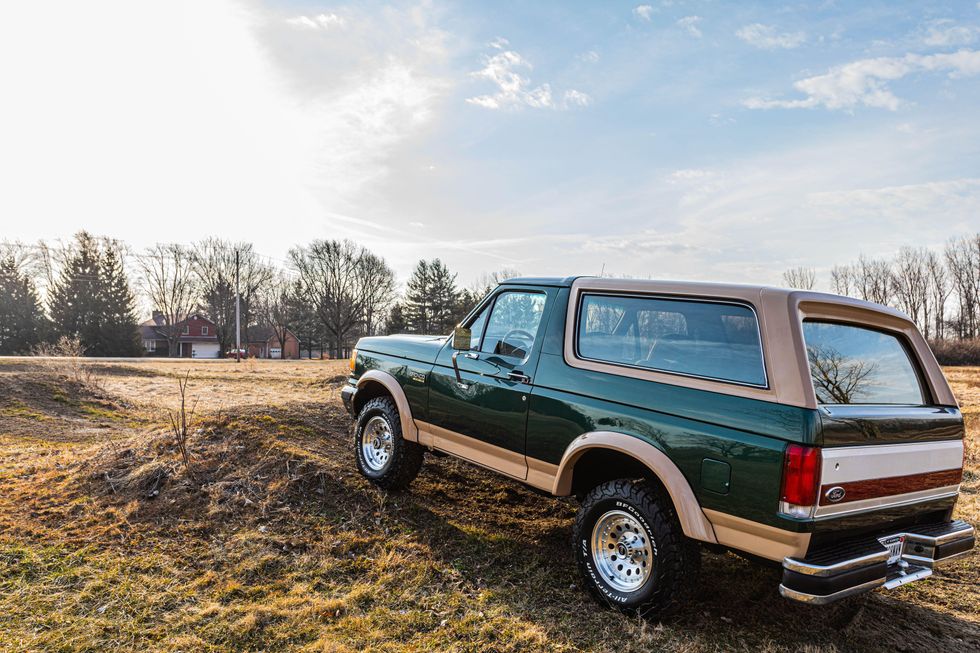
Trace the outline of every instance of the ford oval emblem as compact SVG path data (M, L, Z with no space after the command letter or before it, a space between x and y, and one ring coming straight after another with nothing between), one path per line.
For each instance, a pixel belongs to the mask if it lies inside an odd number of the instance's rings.
M825 492L825 496L830 502L835 503L840 502L844 497L846 493L844 489L840 486L836 486L829 489Z

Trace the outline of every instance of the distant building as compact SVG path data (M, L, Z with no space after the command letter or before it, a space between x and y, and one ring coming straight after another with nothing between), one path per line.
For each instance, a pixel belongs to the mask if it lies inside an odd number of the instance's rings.
M285 343L281 343L276 330L270 327L262 327L256 326L248 328L248 336L247 355L252 358L266 358L277 359L281 358L292 359L299 359L300 345L298 338L288 329L285 336Z
M184 358L218 358L220 354L220 346L216 332L216 324L205 316L195 312L177 325L181 335L178 343L179 351L178 356ZM170 355L163 316L159 311L154 311L151 319L141 324L140 329L145 355L166 357Z

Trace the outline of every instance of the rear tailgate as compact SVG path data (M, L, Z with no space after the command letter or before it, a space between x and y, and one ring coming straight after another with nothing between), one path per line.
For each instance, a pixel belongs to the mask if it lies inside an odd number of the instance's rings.
M820 484L814 516L817 520L907 506L907 514L914 514L926 504L943 498L956 499L962 474L963 440L938 440L940 441L823 448ZM890 515L898 516L905 511L889 510Z

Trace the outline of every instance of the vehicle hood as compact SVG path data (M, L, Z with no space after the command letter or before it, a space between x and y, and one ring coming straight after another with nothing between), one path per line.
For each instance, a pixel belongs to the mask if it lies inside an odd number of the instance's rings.
M367 351L412 359L424 362L434 363L439 352L449 336L441 335L424 335L398 334L387 336L366 337L359 340L357 344L357 350Z

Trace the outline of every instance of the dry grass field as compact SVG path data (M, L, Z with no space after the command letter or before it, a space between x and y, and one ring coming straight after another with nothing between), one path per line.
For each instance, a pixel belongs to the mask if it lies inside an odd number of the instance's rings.
M672 620L652 624L597 607L578 586L569 541L575 503L542 497L519 485L454 460L430 458L410 492L397 495L379 493L355 473L348 420L337 395L346 373L344 363L186 361L86 362L82 371L18 359L0 360L0 651L620 651L957 651L980 650L980 554L945 566L927 581L818 609L789 603L777 595L778 573L730 555L706 555L698 601ZM980 524L980 367L946 370L968 418L968 453L959 516ZM190 440L191 476L186 475L166 428L166 411L178 402L175 375L190 373L189 398L198 405ZM92 379L80 384L64 374Z

